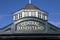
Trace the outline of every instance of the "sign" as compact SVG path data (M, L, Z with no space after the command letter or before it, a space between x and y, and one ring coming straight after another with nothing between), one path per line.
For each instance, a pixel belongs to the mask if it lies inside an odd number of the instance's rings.
M44 27L42 26L22 26L24 27L20 26L22 27L18 26L17 27L18 32L20 30L44 30Z

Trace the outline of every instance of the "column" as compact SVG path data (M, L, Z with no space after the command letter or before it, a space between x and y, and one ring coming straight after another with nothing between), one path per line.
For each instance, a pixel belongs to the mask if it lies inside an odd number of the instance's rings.
M41 14L41 20L42 18L42 12Z

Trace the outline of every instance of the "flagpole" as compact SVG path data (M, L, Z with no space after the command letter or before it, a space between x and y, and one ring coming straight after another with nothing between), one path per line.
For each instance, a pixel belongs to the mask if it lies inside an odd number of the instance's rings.
M31 4L31 0L29 0L29 4Z

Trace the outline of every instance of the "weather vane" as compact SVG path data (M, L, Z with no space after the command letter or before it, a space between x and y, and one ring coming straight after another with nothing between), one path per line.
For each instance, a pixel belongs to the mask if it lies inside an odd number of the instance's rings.
M29 4L31 4L31 0L29 0Z

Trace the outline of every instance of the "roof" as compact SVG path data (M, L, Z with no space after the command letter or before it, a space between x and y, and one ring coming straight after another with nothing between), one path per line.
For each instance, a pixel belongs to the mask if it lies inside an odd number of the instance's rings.
M39 8L32 4L27 4L27 5L21 8L22 9L36 9L41 10Z
M49 13L47 12L42 10L38 7L32 4L28 4L24 6L20 9L19 9L11 14L15 14L13 13L17 12L21 10L28 9L34 9L32 10L36 9L42 11L46 13Z

